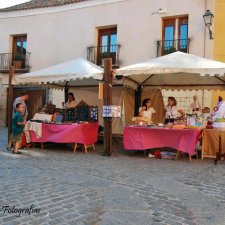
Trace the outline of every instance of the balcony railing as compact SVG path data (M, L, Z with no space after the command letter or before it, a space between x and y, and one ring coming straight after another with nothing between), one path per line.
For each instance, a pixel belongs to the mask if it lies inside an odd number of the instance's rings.
M190 39L175 39L173 40L163 40L157 41L157 57L172 53L177 51L186 52L184 53L189 53L189 51Z
M87 60L88 60L97 65L102 66L103 66L103 59L108 58L112 58L112 64L114 68L118 68L119 66L119 55L120 45L117 44L118 45L95 46L93 47L88 47L87 50Z
M32 53L26 52L26 54L14 53L0 53L0 72L5 73L7 73L9 70L10 66L14 66L14 71L17 72L21 72L21 73L25 72L29 72L30 68L30 63L29 65L30 59L30 54Z

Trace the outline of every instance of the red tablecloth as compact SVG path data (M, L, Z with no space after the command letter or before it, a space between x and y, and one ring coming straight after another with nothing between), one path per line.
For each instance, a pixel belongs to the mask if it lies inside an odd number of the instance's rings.
M124 135L123 139L124 149L127 150L144 150L152 148L163 147L169 147L174 148L180 151L194 155L196 151L196 145L202 131L201 129L178 129L158 128L127 126L125 126L124 131Z
M40 138L37 138L34 132L35 131L29 131L32 143L33 142L39 142L44 143L44 142L65 143L78 143L87 145L96 143L97 142L98 132L98 123L89 123L85 124L42 124L42 134Z

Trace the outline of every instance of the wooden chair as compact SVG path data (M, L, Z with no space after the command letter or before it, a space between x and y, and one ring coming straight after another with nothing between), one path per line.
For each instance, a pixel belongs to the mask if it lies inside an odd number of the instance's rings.
M94 152L95 152L95 145L93 144L89 145L85 145L84 143L83 147L84 145L85 154L87 154L87 152L88 148L92 147ZM78 143L74 143L74 152L75 154L78 144Z

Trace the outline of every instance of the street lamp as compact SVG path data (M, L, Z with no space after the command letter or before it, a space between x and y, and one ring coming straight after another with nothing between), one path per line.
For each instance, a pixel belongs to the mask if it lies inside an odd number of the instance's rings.
M204 13L203 17L205 24L209 31L209 38L212 39L213 39L212 34L212 32L210 28L211 27L214 16L211 12L210 10L206 10L205 15Z

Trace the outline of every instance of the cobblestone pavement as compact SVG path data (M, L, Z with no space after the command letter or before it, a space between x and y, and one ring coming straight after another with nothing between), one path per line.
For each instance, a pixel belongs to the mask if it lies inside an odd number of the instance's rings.
M216 167L211 160L194 160L191 164L187 158L178 161L166 160L159 160L136 155L121 154L117 157L104 157L97 153L90 152L86 155L81 151L74 154L70 149L64 146L42 150L37 148L23 150L23 155L15 155L5 150L7 143L6 136L8 130L0 128L0 224L12 225L23 224L80 224L92 225L96 224L111 225L117 224L128 225L154 225L158 224L179 225L189 224L214 225L225 225L225 162L221 161ZM121 150L122 145L115 145L114 149ZM103 148L99 144L98 149ZM25 211L19 212L19 208Z

